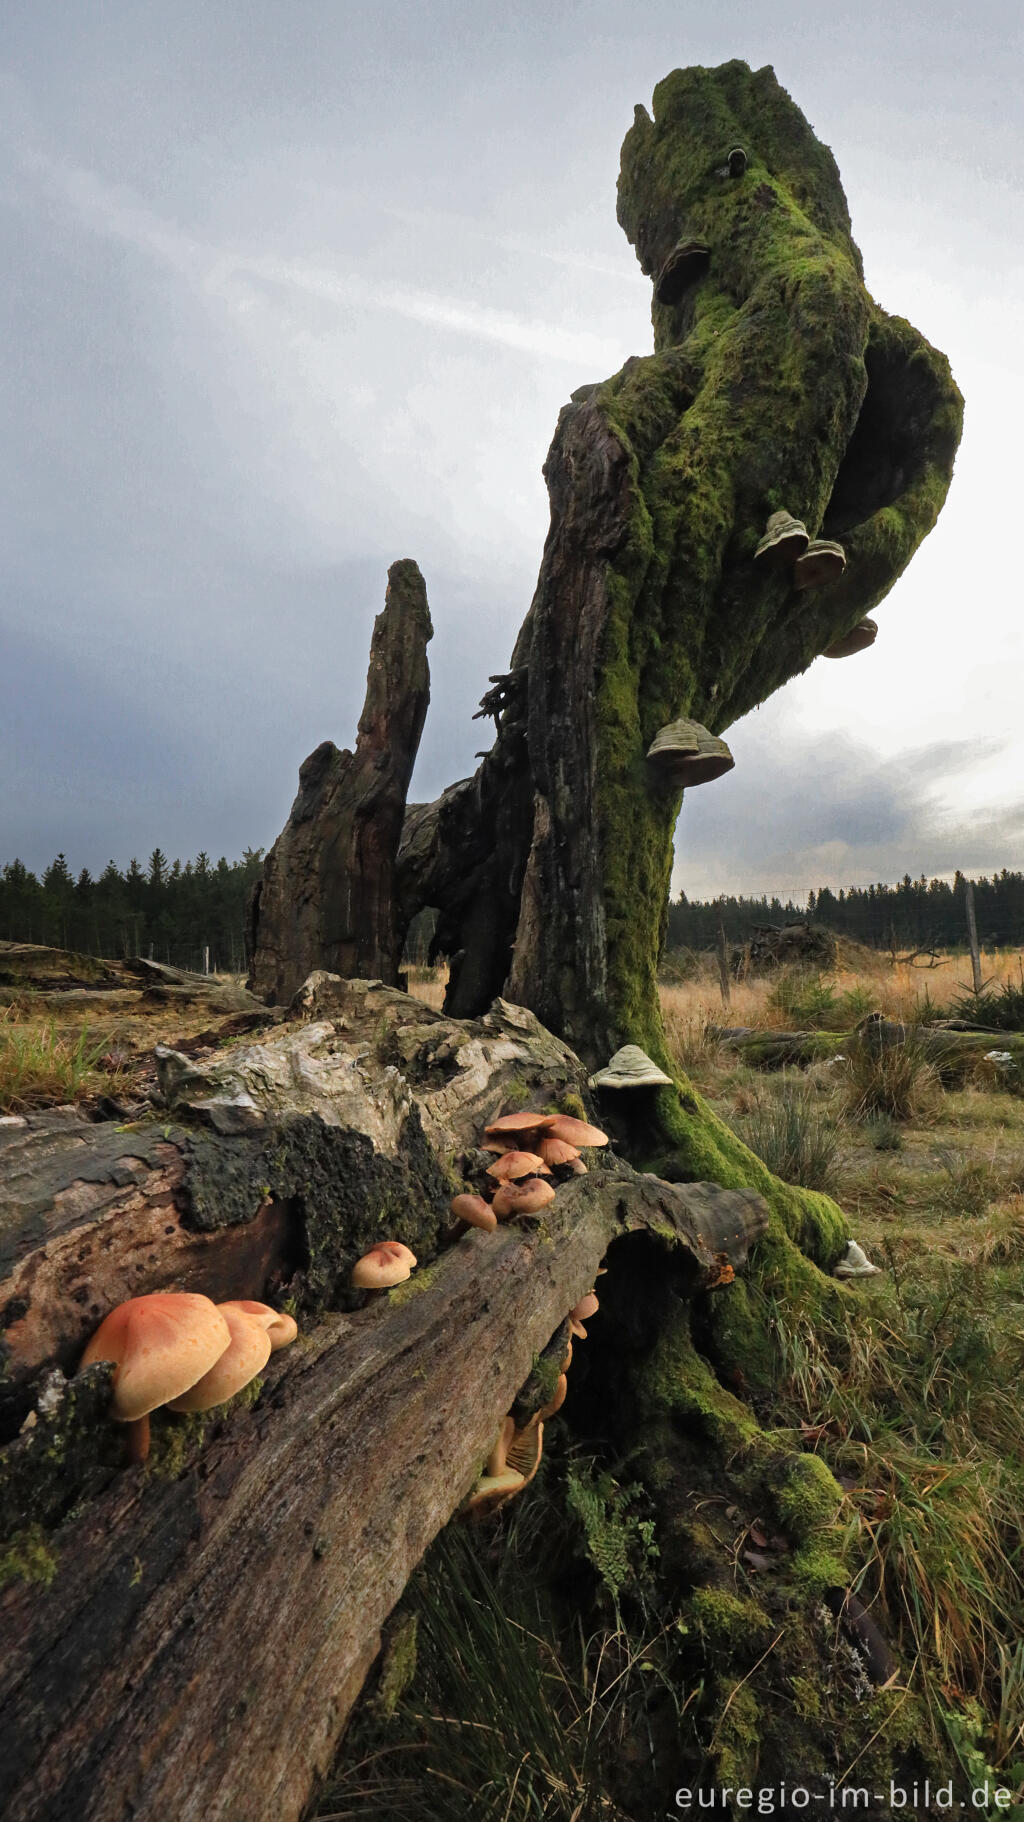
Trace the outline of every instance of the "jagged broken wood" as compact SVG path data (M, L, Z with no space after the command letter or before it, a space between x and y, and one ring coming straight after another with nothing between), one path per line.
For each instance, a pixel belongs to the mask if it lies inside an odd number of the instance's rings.
M429 672L425 650L432 631L423 579L414 561L402 560L389 568L385 606L374 625L365 698L354 753L325 740L303 763L288 823L268 855L249 910L250 988L272 1003L286 1003L314 968L397 983L405 925L398 923L394 871L409 785L429 698Z

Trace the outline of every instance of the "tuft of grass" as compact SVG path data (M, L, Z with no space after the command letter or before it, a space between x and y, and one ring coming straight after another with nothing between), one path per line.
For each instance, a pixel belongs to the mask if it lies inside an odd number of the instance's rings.
M835 1122L819 1105L811 1089L799 1079L793 1079L784 1072L780 1084L774 1091L765 1091L753 1097L753 1105L742 1121L741 1135L749 1147L784 1181L814 1190L827 1190L835 1184L842 1135Z
M667 1005L663 1014L666 1043L671 1057L685 1073L701 1077L722 1060L722 1045L716 1034L715 1022L708 1007L700 1001L695 1008L683 1013Z
M995 1197L992 1172L986 1160L973 1157L962 1151L949 1147L943 1147L935 1154L946 1178L932 1198L933 1204L941 1213L951 1216L975 1217L986 1213Z
M864 1122L864 1135L868 1142L877 1152L897 1152L903 1149L903 1134L899 1123L888 1111L877 1111L868 1115Z
M679 1707L671 1681L659 1667L658 1640L632 1640L620 1625L586 1638L579 1629L561 1637L527 1604L523 1579L505 1588L488 1568L478 1539L455 1526L442 1533L413 1582L409 1595L418 1618L416 1675L383 1739L360 1739L348 1765L325 1792L317 1812L318 1822L520 1822L632 1822L614 1800L615 1762L641 1729L652 1682Z
M878 1115L887 1115L891 1120L923 1124L935 1118L941 1106L942 1088L938 1072L921 1047L910 1038L901 1043L878 1049L869 1039L861 1037L850 1046L846 1094L849 1110L855 1119L865 1120Z
M0 1114L17 1114L36 1107L75 1100L86 1088L99 1058L107 1047L106 1041L90 1039L87 1028L83 1028L73 1041L58 1035L55 1023L23 1020L14 1007L7 1007L0 1016Z

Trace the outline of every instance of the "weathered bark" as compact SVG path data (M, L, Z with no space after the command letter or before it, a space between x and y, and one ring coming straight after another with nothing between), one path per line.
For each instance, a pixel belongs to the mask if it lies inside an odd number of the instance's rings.
M429 699L426 647L432 632L423 580L415 563L407 559L390 566L385 607L374 626L365 699L354 753L325 741L302 763L299 789L286 826L268 856L250 908L250 989L271 1003L286 1003L314 968L396 984L406 925L399 920L394 883L395 859L403 824L407 793Z
M142 1122L131 1132L50 1115L9 1129L0 1160L5 1280L0 1295L10 1383L5 1410L9 1435L33 1394L39 1401L32 1425L0 1450L0 1503L8 1534L7 1571L44 1574L45 1588L18 1578L0 1594L0 1628L9 1643L0 1677L1 1793L8 1822L117 1822L126 1813L250 1822L254 1789L267 1813L296 1818L328 1760L379 1641L379 1629L425 1547L465 1493L537 1355L594 1275L612 1239L643 1231L693 1289L731 1275L768 1219L757 1194L666 1183L596 1153L590 1175L563 1183L543 1222L462 1237L430 1206L437 1189L415 1136L425 1127L472 1175L485 1165L472 1143L514 1080L543 1096L580 1078L574 1059L525 1012L506 1006L478 1027L460 1027L393 991L321 977L305 995L318 1018L196 1069L165 1055L162 1073L174 1123ZM51 1368L72 1365L100 1309L159 1285L234 1296L290 1292L304 1309L299 1344L270 1363L259 1401L189 1425L158 1414L150 1469L118 1467L121 1437L102 1415L109 1369L97 1366L65 1388ZM411 1162L395 1235L414 1240L425 1269L403 1289L354 1314L324 1306L352 1302L343 1265L382 1232L402 1154ZM364 1155L356 1208L330 1229L331 1156ZM319 1180L297 1182L287 1159L290 1132L302 1122L320 1127ZM244 1106L250 1126L227 1135L188 1124L198 1116L219 1125ZM255 1209L246 1193L258 1180L272 1193Z

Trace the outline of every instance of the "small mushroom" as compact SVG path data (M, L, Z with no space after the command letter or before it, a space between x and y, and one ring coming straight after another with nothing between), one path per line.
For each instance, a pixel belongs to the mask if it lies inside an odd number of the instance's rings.
M535 1418L522 1430L517 1432L509 1445L506 1457L507 1465L516 1470L523 1476L523 1485L527 1485L536 1473L542 1456L543 1442L543 1422Z
M662 266L655 283L655 300L664 305L673 306L679 302L689 288L705 274L710 264L710 249L703 243L691 238L684 238L678 242Z
M368 1290L376 1290L388 1288L409 1278L412 1268L416 1263L415 1255L399 1242L380 1242L355 1263L350 1276L350 1283L353 1287Z
M583 1296L571 1310L571 1318L579 1322L584 1321L595 1314L599 1307L599 1301L595 1293L591 1291Z
M451 1211L463 1222L486 1231L493 1231L497 1225L497 1218L488 1203L479 1195L464 1193L454 1197L450 1204Z
M550 1174L549 1168L541 1157L533 1153L514 1150L506 1152L487 1168L487 1174L502 1182L518 1179L539 1174Z
M675 785L687 788L711 781L734 767L735 761L726 743L702 725L688 718L681 718L662 727L654 737L646 755L649 764Z
M522 1473L512 1468L506 1468L497 1476L484 1475L478 1482L473 1492L459 1508L460 1516L481 1518L488 1515L509 1496L520 1490L525 1483L525 1478Z
M150 1439L149 1414L184 1393L208 1372L231 1343L232 1333L228 1320L209 1298L197 1293L150 1293L121 1304L109 1313L84 1349L80 1365L84 1367L99 1361L114 1362L112 1416L128 1426L130 1459L140 1463L147 1459Z
M767 567L785 567L793 563L808 547L810 539L804 524L786 511L782 510L771 514L768 520L765 533L758 544L753 559Z
M844 658L868 649L874 644L878 630L877 623L869 617L865 617L849 632L841 636L825 649L823 656L832 659Z
M488 1478L496 1478L504 1472L506 1466L508 1449L515 1434L516 1426L514 1417L508 1415L502 1421L494 1444L488 1457L485 1469L485 1473Z
M494 1197L492 1205L493 1212L499 1220L512 1216L533 1215L555 1200L555 1191L551 1184L534 1176L517 1182L507 1181L501 1184Z
M538 1142L538 1154L549 1168L570 1165L580 1160L579 1150L576 1146L563 1139L553 1136L546 1136Z
M569 1115L557 1115L552 1118L548 1130L548 1135L554 1138L560 1139L575 1147L588 1149L602 1147L608 1144L608 1136L595 1126Z
M291 1314L276 1311L263 1303L253 1300L230 1300L216 1306L226 1313L230 1309L237 1309L253 1317L263 1325L269 1335L272 1353L289 1344L297 1338L298 1326Z
M168 1402L168 1408L178 1413L204 1412L226 1402L247 1385L264 1367L272 1351L271 1335L257 1317L232 1304L219 1306L230 1330L230 1343L206 1374L184 1393Z
M561 1407L567 1394L567 1376L564 1371L559 1375L551 1400L537 1412L537 1417L541 1422L545 1421L557 1412Z
M671 1080L638 1045L627 1045L620 1048L612 1057L607 1065L590 1078L590 1086L596 1088L620 1090L672 1085Z
M501 1117L487 1126L484 1131L487 1138L503 1138L522 1134L528 1132L538 1132L547 1127L551 1117L526 1110L522 1110Z
M846 565L846 555L842 545L832 540L816 539L809 542L805 551L797 560L793 569L793 586L800 590L830 582L842 575Z

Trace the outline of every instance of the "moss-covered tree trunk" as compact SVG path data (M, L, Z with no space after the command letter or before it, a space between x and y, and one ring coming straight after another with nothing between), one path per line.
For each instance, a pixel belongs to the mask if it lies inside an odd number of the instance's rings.
M644 757L658 728L685 714L718 734L801 670L885 596L934 522L946 494L961 426L961 401L945 360L907 322L887 316L868 295L835 162L773 75L740 64L676 71L655 90L653 121L641 107L623 148L617 212L645 271L656 279L676 244L690 238L707 248L706 268L673 303L653 302L655 351L603 383L583 388L563 410L545 469L553 514L534 601L517 641L493 750L475 777L409 819L402 861L406 904L440 906L439 943L454 958L448 1009L472 1016L500 991L528 1007L593 1063L630 1040L666 1064L656 986L680 793ZM797 592L791 572L754 561L769 514L784 508L802 520L811 536L842 541L848 563L841 579Z

